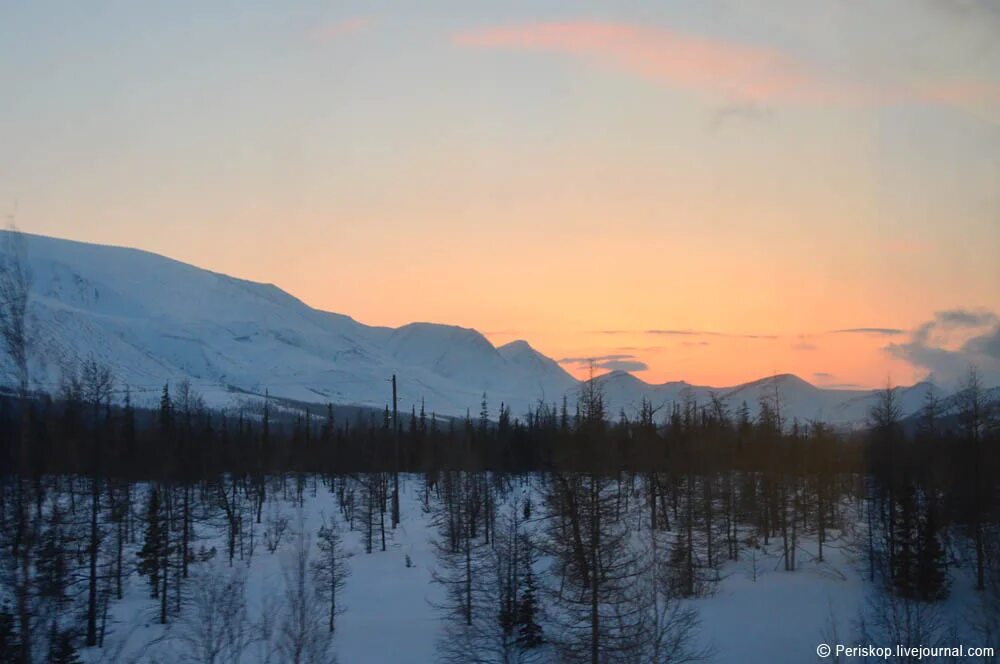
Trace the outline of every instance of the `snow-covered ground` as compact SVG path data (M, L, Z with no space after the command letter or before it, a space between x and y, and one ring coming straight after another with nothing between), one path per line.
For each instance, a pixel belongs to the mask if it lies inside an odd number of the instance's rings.
M290 499L272 496L263 520L282 514L290 524L282 543L274 553L269 552L260 534L247 572L247 602L252 619L267 602L281 598L285 583L283 572L301 521L316 553L315 535L326 517L339 518L351 574L340 600L347 609L338 619L333 647L339 662L415 664L434 661L441 624L432 604L442 601L444 591L431 580L435 563L430 516L422 510L422 478L408 475L402 478L401 525L390 531L384 553L377 538L373 553L365 554L360 531L349 531L340 514L334 494L310 477L301 511ZM832 539L825 548L825 562L815 560L815 540L800 540L797 571L785 572L779 557L780 539L754 553L744 548L740 561L724 565L712 596L687 601L698 610L701 619L700 638L714 650L711 661L728 664L814 661L817 644L834 641L831 625L835 623L839 642L855 644L856 622L868 592L862 567L844 540ZM177 661L184 646L176 637L186 629L184 621L176 621L166 630L157 622L158 602L149 598L146 580L134 574L129 579L125 601L112 603L106 648L85 653L87 661ZM196 547L217 548L214 560L193 564L191 584L212 575L228 575L247 566L237 556L233 570L227 566L223 527L199 525ZM962 625L977 607L971 579L953 572L950 597L942 606L944 614L970 644L976 640ZM243 661L261 661L252 647Z

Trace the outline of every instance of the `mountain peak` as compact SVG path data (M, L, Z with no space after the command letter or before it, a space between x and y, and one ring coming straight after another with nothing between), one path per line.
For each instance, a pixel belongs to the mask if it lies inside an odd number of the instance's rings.
M510 357L529 354L541 354L525 340L519 339L507 343L498 347L497 350L506 357Z
M733 391L738 391L744 389L757 387L762 388L776 385L782 389L794 389L799 388L809 390L815 390L820 389L793 373L782 373L762 378L737 386Z
M477 405L485 391L492 403L502 401L522 413L540 400L553 403L566 395L573 398L580 383L554 361L520 338L497 348L475 328L419 322L396 328L367 326L344 315L315 310L277 286L239 279L140 250L26 235L28 257L34 277L30 312L38 327L39 344L33 374L40 384L59 384L61 369L90 356L112 368L117 384L129 387L137 400L155 402L165 382L189 379L211 405L235 405L239 392L263 393L303 401L382 407L386 402L387 378L397 373L402 407L425 400L428 408L442 414L459 414ZM736 386L713 388L677 381L651 385L630 372L616 370L597 377L606 390L609 412L637 410L644 399L658 407L692 398L704 404L714 391L736 404L770 397L777 385L785 415L837 423L863 421L876 390L824 390L792 374L778 374ZM916 411L930 385L925 382L904 390L905 411Z
M626 382L644 385L649 385L644 380L627 371L619 369L616 369L597 377L600 382Z

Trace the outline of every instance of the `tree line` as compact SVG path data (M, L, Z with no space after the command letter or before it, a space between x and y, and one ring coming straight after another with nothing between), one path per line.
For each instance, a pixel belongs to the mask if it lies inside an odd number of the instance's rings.
M749 559L755 578L758 559L776 560L781 570L794 573L804 558L821 565L831 548L850 550L879 594L859 629L869 635L892 634L897 642L930 642L941 629L937 608L965 572L983 600L974 627L991 643L1000 636L1000 525L996 497L1000 452L996 412L974 369L959 392L957 416L944 418L939 401L929 396L913 427L905 427L895 389L882 390L864 431L841 433L819 422L787 421L778 389L755 404L730 404L716 395L701 404L690 394L664 411L644 402L636 414L606 412L598 382L588 380L574 403L541 404L521 415L483 400L477 417L441 418L420 408L401 414L389 407L337 417L335 407L292 406L264 396L235 409L210 409L186 381L164 385L157 407L137 407L109 368L90 358L66 369L62 386L55 394L31 393L28 369L30 276L13 248L0 270L0 340L15 377L0 404L0 662L78 662L78 648L105 646L110 605L122 599L130 579L142 579L162 625L183 623L194 661L235 661L257 647L261 661L326 661L349 568L338 534L342 528L359 532L365 556L383 552L406 515L399 498L401 472L421 479L424 512L433 516L438 582L447 592L439 608L447 630L439 652L446 661L543 661L557 654L568 662L695 661L711 655L696 640L698 620L682 600L712 593L727 562ZM291 550L281 604L250 618L240 597L246 581L237 572L208 583L198 570L220 562L230 569L280 550ZM340 513L313 533L291 519L284 505L302 505L323 486L332 495ZM222 547L206 547L209 532L221 534Z

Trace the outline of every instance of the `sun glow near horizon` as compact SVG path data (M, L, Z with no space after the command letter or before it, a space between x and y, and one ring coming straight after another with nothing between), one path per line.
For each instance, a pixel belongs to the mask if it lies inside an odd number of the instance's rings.
M189 23L184 12L120 6L106 15L16 6L0 28L0 76L10 101L0 112L0 204L18 205L17 222L30 232L139 247L232 275L276 284L313 306L384 326L424 320L477 328L498 345L521 337L580 377L585 357L648 380L728 385L788 371L822 387L909 384L929 375L950 384L970 362L1000 380L997 313L1000 309L1000 75L1000 18L987 7L948 8L900 1L858 10L830 5L819 14L791 1L765 12L751 7L598 5L535 13L530 7L478 6L458 15L437 3L377 12L362 4L305 3L294 10L262 2L243 12L216 6Z

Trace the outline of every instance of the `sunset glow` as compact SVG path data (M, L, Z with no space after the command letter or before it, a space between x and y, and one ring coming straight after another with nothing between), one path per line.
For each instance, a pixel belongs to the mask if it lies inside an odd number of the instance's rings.
M911 383L932 375L949 385L971 360L990 376L1000 365L981 339L997 333L1000 279L1000 14L982 4L888 2L859 13L832 3L819 10L788 1L759 13L744 5L722 13L704 3L573 5L542 11L523 4L470 7L459 16L439 2L373 14L364 3L305 3L291 12L261 1L235 18L227 9L117 7L115 21L70 3L59 14L29 3L8 10L0 28L0 145L0 208L28 232L142 248L220 272L277 285L313 306L390 327L422 319L476 328L497 345L520 338L582 377L592 357L600 370L625 369L648 381L728 385L788 371L820 386L845 387Z

